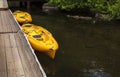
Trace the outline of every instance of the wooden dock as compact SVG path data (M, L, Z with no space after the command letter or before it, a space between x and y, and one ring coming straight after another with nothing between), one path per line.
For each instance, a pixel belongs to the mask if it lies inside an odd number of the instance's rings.
M46 75L39 62L37 58L26 37L25 38L25 34L22 31L19 25L14 18L13 15L9 9L8 10L7 0L0 0L0 77L46 77Z

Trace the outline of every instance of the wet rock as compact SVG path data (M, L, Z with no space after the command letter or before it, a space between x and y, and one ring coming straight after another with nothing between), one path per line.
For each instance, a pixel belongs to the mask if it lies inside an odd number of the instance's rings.
M106 72L102 69L84 69L84 76L89 77L111 77L111 75L107 72Z
M48 3L44 3L42 7L43 12L50 14L54 14L54 13L58 12L58 7L56 5Z
M90 77L111 77L110 74L109 74L105 72L100 72L96 71L96 72L91 73Z
M67 15L68 18L80 19L85 20L91 20L92 18L93 17L88 17L75 15L74 16L70 15Z

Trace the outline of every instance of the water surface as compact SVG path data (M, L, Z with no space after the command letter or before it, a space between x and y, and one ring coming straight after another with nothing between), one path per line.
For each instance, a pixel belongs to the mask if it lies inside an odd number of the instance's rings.
M50 31L58 42L59 44L59 49L56 54L56 56L54 60L50 59L49 57L44 54L37 52L36 53L36 54L46 73L48 77L120 77L120 23L118 22L101 22L93 24L93 22L91 21L80 20L69 18L66 17L66 14L57 14L59 13L53 14L46 14L38 10L32 10L31 13L33 18L33 22L31 23L42 26Z
M120 75L120 39L120 23L116 22L101 22L94 24L90 21L78 20L70 18L67 18L65 14L61 15L62 14L54 15L48 15L43 13L39 13L37 14L33 14L33 23L39 25L43 26L51 32L58 42L60 47L56 54L55 60L53 60L49 58L43 54L36 52L38 58L43 66L44 69L48 76L49 77L94 77L96 76L92 76L97 72L103 72L105 76L101 75L99 76L102 77L119 77ZM97 74L96 77L98 77Z

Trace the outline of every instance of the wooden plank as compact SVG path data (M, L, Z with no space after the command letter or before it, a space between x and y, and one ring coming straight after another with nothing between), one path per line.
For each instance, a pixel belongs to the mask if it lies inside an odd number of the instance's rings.
M6 28L4 27L6 27L6 23L7 23L5 19L6 18L7 18L4 13L4 11L1 11L1 15L2 13L1 17L2 21L1 19L2 27L2 32L7 32Z
M8 34L4 34L5 40L5 47L6 53L7 65L8 77L16 77L15 69L14 60L12 52L13 52L11 48L10 41L10 36Z
M43 73L42 69L40 70L39 66L36 60L35 55L34 56L28 44L27 44L27 40L26 42L25 38L22 33L20 33L18 34L21 41L21 44L24 48L21 49L25 49L25 52L24 52L26 55L29 61L29 66L30 64L32 71L33 69L33 73L35 76L33 77L43 77ZM25 42L26 44L24 44Z
M0 77L46 77L45 73L44 72L37 59L36 58L35 53L34 55L29 45L27 40L25 39L24 35L21 31L20 27L18 27L18 23L15 20L13 16L10 11L11 10L7 10L1 11L0 9L0 41L1 39L0 48L0 54L1 52L0 57ZM7 0L2 0L3 2Z
M3 2L3 8L8 8L8 5L7 0L3 0L4 4Z
M0 10L0 28L1 26L0 31L2 33L4 31L3 20L2 12Z
M0 25L1 29L0 27L0 33L11 33L14 32L12 33L19 31L20 29L17 22L16 22L11 13L10 10L5 10L7 11L0 11Z
M21 64L21 59L18 51L15 39L14 34L10 34L10 39L12 50L13 58L14 56L15 69L17 77L25 77L25 76L22 63Z
M11 12L7 11L6 12L7 19L8 21L6 25L8 33L9 32L17 32L17 29L12 28L15 26L17 25L14 25L14 24L13 20L14 22L13 18L10 18L11 15L9 13Z
M8 74L7 77L43 77L42 73L39 68L32 53L31 53L25 49L27 47L24 47L29 45L25 44L25 42L21 44L21 41L25 38L20 39L22 38L19 38L18 34L15 34L11 33L9 34L2 34L4 35L4 39L6 39L5 42L5 49L4 53L6 50L7 69L8 73L7 71ZM30 54L33 56L28 55ZM1 76L4 77L6 76ZM17 41L17 45L16 43ZM27 48L29 48L28 46Z
M38 70L39 72L38 74L35 67L37 66L35 64L38 64L35 62L35 58L33 57L33 55L30 49L27 44L25 45L24 43L28 43L25 41L25 39L23 39L24 38L23 35L19 34L19 36L21 41L22 46L25 48L25 52L24 52L26 54L26 56L28 58L29 64L31 66L31 69L32 69L34 76L34 77L41 77L42 74L41 74L41 71ZM37 68L39 68L38 66ZM23 40L22 39L23 39Z
M0 8L3 8L3 0L0 0Z
M0 8L8 8L7 0L0 0Z
M5 49L4 42L5 40L3 36L3 35L0 34L0 41L1 39L0 46L0 77L7 77L6 62L6 60Z
M6 32L13 32L13 27L15 26L13 22L12 21L14 20L10 19L10 17L9 12L10 13L8 10L3 12L5 14L3 15L7 17L3 19L7 22L5 24L6 26Z
M9 17L7 13L9 12L7 11L3 11L4 20L3 18L4 22L3 21L4 25L4 26L6 30L5 32L12 32L12 26L8 23L11 21L7 18Z
M26 77L35 77L33 73L33 70L31 70L32 68L30 64L30 62L27 56L24 45L22 43L21 45L21 40L18 35L19 34L15 34L16 41L19 52L20 58L21 56L21 59L24 69Z
M2 23L2 16L1 18L2 14L0 10L0 33L1 33L3 28Z
M9 14L8 12L10 23L10 24L12 27L13 32L16 32L21 29L19 27L18 24L18 23L15 19L12 12L10 11L12 10L8 10Z

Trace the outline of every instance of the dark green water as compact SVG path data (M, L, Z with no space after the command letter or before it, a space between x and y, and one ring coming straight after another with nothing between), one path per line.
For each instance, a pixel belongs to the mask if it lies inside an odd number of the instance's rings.
M103 23L104 22L93 24L92 21L88 21L78 20L70 18L67 18L65 14L58 14L48 15L44 13L33 11L31 12L33 19L33 24L40 25L49 30L53 35L58 42L59 44L59 48L56 54L56 56L54 60L50 59L49 57L44 54L37 52L36 53L37 56L46 73L48 77L120 77L120 24L119 22L115 22ZM93 76L94 73L94 75L99 72L105 73L104 74L104 76Z
M93 24L92 21L87 21L77 20L65 17L65 15L48 15L40 13L36 14L32 14L33 16L33 23L39 25L40 25L46 28L51 32L58 42L60 47L56 54L56 56L55 60L52 60L43 54L39 53L36 53L48 77L94 77L94 76L90 75L97 71L101 72L99 71L105 72L103 73L108 75L104 76L95 76L97 77L120 77L120 23L116 22L110 23L99 23Z

